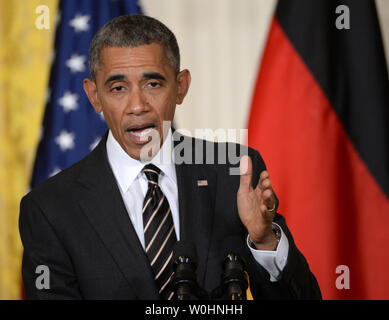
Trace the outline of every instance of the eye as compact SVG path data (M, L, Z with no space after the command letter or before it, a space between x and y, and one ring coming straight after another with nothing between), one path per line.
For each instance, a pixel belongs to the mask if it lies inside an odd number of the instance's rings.
M161 86L159 82L158 82L152 81L154 82L150 82L146 85L152 88L157 88Z
M111 89L111 91L115 92L119 92L124 90L125 89L124 86L119 86L121 85L117 86L116 86Z

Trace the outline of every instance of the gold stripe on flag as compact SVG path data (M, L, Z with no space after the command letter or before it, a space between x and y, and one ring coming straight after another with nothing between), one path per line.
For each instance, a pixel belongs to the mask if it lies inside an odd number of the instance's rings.
M0 299L19 299L21 295L22 282L21 277L21 262L22 248L18 228L19 205L21 198L27 191L39 136L45 103L45 96L48 83L52 50L55 31L55 19L57 12L58 0L15 0L13 1L0 1L0 149Z

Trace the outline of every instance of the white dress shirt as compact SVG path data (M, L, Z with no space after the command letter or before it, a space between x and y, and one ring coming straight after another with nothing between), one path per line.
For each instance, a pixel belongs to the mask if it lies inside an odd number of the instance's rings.
M142 170L146 164L151 163L157 166L161 171L159 181L159 185L168 200L171 209L177 240L180 240L178 198L178 191L175 165L173 159L173 143L171 129L168 134L161 148L151 161L146 163L140 161L132 158L127 154L109 131L108 138L106 144L108 159L121 193L123 200L132 223L142 246L145 247L143 227L143 220L142 213L143 201L148 189L148 181ZM255 250L248 245L256 261L264 267L269 272L271 281L277 281L282 270L286 264L289 246L287 238L281 228L281 237L276 251Z

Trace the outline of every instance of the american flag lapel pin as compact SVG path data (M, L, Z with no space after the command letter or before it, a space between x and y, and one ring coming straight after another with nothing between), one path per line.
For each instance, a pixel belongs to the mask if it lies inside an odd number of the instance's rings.
M208 182L205 178L204 180L197 180L197 183L198 187L208 186Z

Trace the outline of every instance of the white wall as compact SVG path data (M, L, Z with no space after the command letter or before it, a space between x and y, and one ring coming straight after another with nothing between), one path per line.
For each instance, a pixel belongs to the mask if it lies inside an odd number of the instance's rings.
M381 27L382 36L385 48L385 49L387 64L389 64L389 1L387 0L376 0L376 4Z
M246 127L253 89L275 4L275 0L149 0L142 0L141 4L145 14L152 16L162 21L175 33L181 50L182 68L188 68L192 75L192 84L188 95L182 106L177 107L175 122L177 128L189 129L194 136L194 128L231 128L240 129ZM389 53L389 5L389 0L377 0L377 6L381 22L384 41Z

